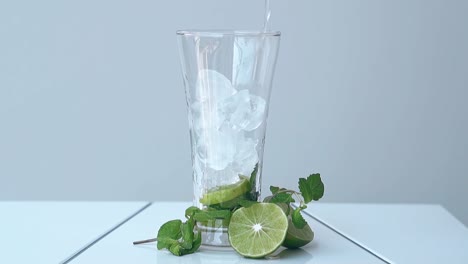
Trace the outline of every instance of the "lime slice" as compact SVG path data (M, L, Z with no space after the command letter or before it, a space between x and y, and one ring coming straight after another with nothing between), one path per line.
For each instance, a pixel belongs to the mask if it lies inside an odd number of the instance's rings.
M245 177L240 177L240 181L233 184L221 186L211 189L200 198L200 202L205 205L209 205L223 203L232 200L237 197L243 195L250 190L250 186L249 179Z
M292 222L291 217L288 217L288 228L286 237L282 245L285 247L292 249L301 247L307 244L312 241L314 237L314 233L308 224L307 224L301 229L296 228Z
M272 253L283 243L288 229L288 220L285 214L281 208L274 204L268 203L259 203L247 208L243 207L234 212L231 218L228 230L229 238L232 247L240 254L246 257L255 258L260 258Z

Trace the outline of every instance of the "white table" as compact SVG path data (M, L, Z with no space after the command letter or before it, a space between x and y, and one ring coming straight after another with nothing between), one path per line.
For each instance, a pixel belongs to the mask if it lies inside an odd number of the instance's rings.
M71 257L76 253L95 242L107 232L116 227L148 204L147 202L0 202L0 263L10 264L15 263L53 264L61 262Z
M221 263L259 263L258 260L246 259L236 254L232 249L215 250L203 247L197 253L177 258L166 251L157 251L155 244L133 246L131 241L155 237L159 226L170 219L183 219L184 210L191 203L169 202L158 202L151 204L144 202L0 202L0 263L102 263L183 263L198 263L202 264ZM341 263L468 263L468 229L439 205L428 205L338 204L316 203L309 206L306 218L315 232L316 237L313 242L302 249L294 251L284 250L275 258L261 261L271 263L312 263L316 264Z
M442 207L438 205L381 204L329 204L317 203L311 205L306 211L332 228L389 262L401 264L408 263L444 263L457 264L468 263L468 229Z
M145 210L84 252L73 259L71 263L87 264L98 263L149 263L153 264L158 263L191 263L210 264L259 263L259 261L244 258L240 256L231 249L216 251L203 247L197 253L180 257L176 257L165 251L158 251L155 244L133 246L131 241L155 237L160 225L171 219L184 219L184 211L191 203L158 202L153 204ZM288 250L281 252L278 259L265 260L261 262L290 264L295 263L333 264L338 263L385 263L379 259L313 219L309 218L309 222L315 232L316 239L302 250Z

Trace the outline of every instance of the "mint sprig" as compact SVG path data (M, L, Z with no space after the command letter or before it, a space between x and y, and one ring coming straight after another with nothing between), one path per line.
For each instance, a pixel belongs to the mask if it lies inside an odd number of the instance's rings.
M157 247L159 250L166 249L176 256L180 256L193 253L198 250L201 244L201 232L195 229L196 224L197 222L210 221L218 219L229 219L231 215L230 210L213 210L209 211L201 210L198 208L193 206L186 209L185 214L187 221L183 222L180 220L172 220L167 222L160 227L157 237Z
M292 196L294 193L294 191L290 193L286 192L281 192L277 193L271 198L270 203L292 203L296 201L292 198Z
M185 222L183 224L181 220L172 220L164 224L159 230L157 238L157 249L167 249L173 254L177 256L181 256L187 254L194 253L200 247L201 243L201 233L198 231L194 232L194 227L195 223L193 219L190 218Z
M324 196L324 185L322 181L319 173L309 175L307 178L300 178L298 184L300 192L274 186L270 186L270 191L272 192L272 196L264 200L264 202L277 203L284 203L290 206L290 203L294 203L296 199L293 199L293 196L297 197L300 201L299 205L291 214L291 218L292 222L296 228L301 229L307 224L306 220L302 217L301 211L307 207L306 204L310 203L312 200L317 201ZM288 214L291 212L288 210Z

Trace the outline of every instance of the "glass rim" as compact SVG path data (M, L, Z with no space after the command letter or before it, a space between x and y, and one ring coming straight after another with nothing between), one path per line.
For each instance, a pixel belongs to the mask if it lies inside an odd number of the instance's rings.
M277 37L281 36L281 31L266 31L266 32L258 30L222 30L224 29L216 30L206 30L190 29L187 30L177 30L175 34L182 36L201 36L212 37L235 36L256 36L273 37Z

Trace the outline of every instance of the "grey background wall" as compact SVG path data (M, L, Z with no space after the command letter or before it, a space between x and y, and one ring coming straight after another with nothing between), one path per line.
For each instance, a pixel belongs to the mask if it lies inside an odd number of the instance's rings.
M135 1L0 1L0 200L190 200L192 191L189 141L184 96L174 31L183 28L261 28L263 21L263 1L242 0L228 1L207 0ZM271 184L295 188L297 179L317 170L322 173L326 186L325 202L394 202L440 203L468 225L468 64L468 2L434 0L288 1L272 0L272 27L284 32L271 103L264 166L264 189Z

